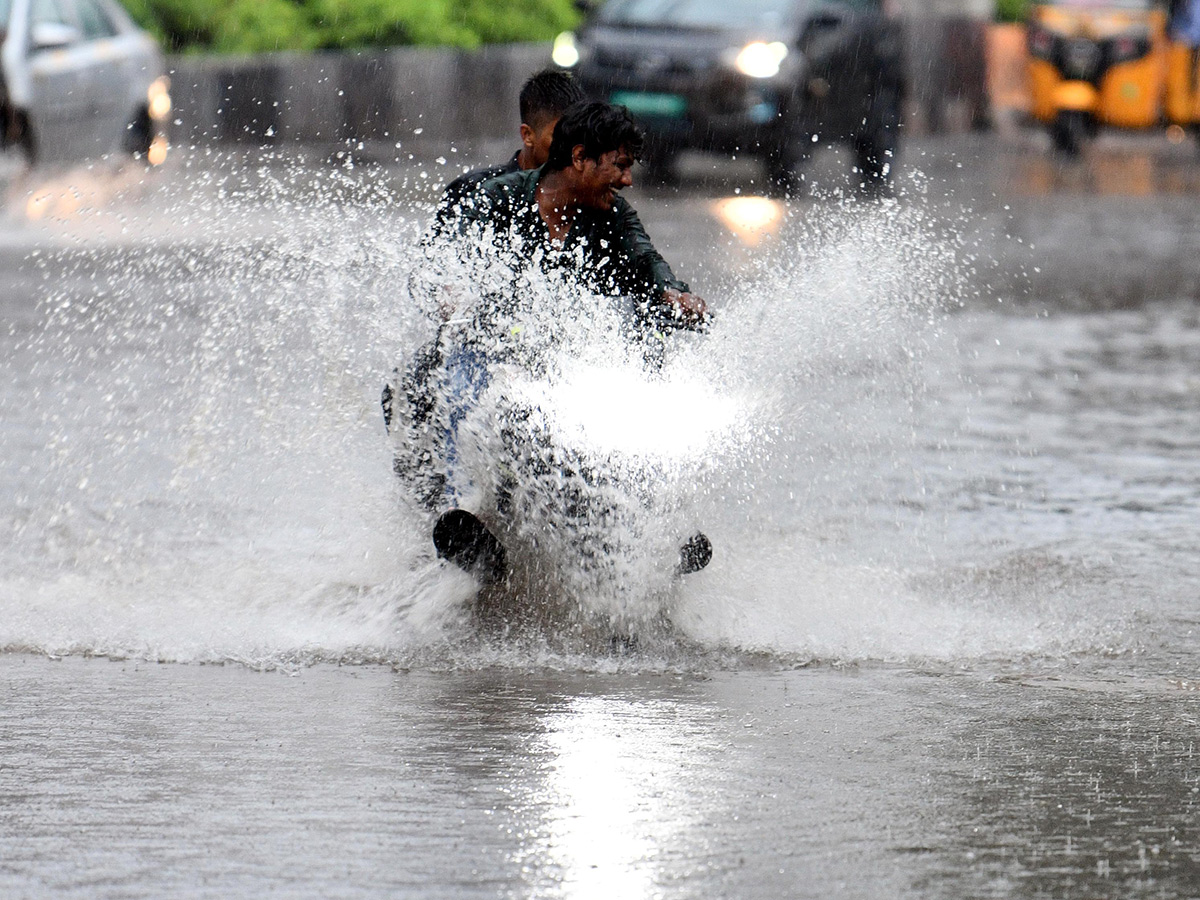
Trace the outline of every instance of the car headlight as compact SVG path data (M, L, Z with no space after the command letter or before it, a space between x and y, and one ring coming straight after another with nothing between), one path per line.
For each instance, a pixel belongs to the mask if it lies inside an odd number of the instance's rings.
M148 111L151 118L156 121L161 121L170 113L172 106L169 90L170 82L166 76L160 76L151 83L147 91Z
M563 68L572 68L580 61L580 54L574 34L568 30L557 35L553 42L551 57L554 63Z
M768 42L756 41L748 44L739 51L735 59L735 67L744 74L754 78L769 78L778 74L782 63L788 54L788 48L783 42Z

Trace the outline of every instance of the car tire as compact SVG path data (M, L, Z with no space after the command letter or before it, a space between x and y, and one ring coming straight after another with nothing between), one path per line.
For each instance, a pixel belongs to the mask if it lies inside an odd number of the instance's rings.
M16 148L24 157L27 163L31 165L36 161L37 149L34 133L28 119L22 112L8 108L0 110L0 126L3 130L3 139L0 143L0 149Z
M799 193L803 180L803 172L812 158L814 146L812 134L796 122L786 119L779 143L767 151L764 158L768 186L772 193L785 197Z
M879 88L872 99L864 130L853 139L856 165L860 179L860 187L866 194L880 194L890 188L894 172L895 160L899 145L899 133L902 121L902 92L897 86L887 85Z
M765 160L767 183L771 193L781 197L792 197L800 192L803 179L803 170L811 155L802 148L811 143L811 138L797 138L795 145L789 144L776 148L767 154Z
M147 109L142 108L132 116L126 129L121 148L128 154L144 159L148 156L155 135L153 123Z

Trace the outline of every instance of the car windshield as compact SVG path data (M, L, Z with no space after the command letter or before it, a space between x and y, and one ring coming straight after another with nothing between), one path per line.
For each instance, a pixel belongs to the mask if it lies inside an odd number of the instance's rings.
M611 25L625 26L642 25L657 25L698 28L747 28L780 26L787 22L795 0L609 0L598 13L598 21Z

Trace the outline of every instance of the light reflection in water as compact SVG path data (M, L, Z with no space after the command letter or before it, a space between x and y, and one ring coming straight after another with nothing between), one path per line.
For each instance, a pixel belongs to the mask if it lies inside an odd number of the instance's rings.
M613 697L579 697L564 711L549 719L548 744L554 761L548 766L546 788L550 820L546 865L560 873L563 897L638 900L658 895L663 854L678 844L682 835L700 823L680 816L680 810L695 809L696 804L681 801L678 794L686 790L689 772L704 755L704 742L669 704L653 703L651 708Z
M1134 152L1120 152L1111 148L1088 148L1082 159L1066 160L1049 153L1021 155L1012 171L1014 183L1023 193L1034 196L1051 196L1068 193L1137 197L1194 193L1200 189L1200 169L1193 164L1189 148L1183 148L1176 156Z
M150 147L147 153L147 162L152 166L159 166L166 162L169 149L169 142L165 136L159 135L154 138Z
M137 160L118 165L104 161L85 165L62 172L46 172L30 169L14 179L8 190L10 204L16 208L20 204L26 220L32 222L49 221L84 221L98 211L115 206L123 194L142 190L149 184L154 184L147 168ZM156 138L148 158L152 166L159 166L166 160L168 147L165 139Z
M759 196L734 196L714 201L712 205L713 214L747 247L756 247L768 236L773 237L777 235L783 220L784 206L781 201Z

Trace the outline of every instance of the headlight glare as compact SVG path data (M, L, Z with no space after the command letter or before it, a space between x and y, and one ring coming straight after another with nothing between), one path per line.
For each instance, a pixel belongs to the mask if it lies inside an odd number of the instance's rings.
M735 67L744 74L754 78L769 78L778 74L782 63L788 54L788 48L783 42L768 42L756 41L748 44L740 50L735 60Z
M554 63L563 68L572 68L580 61L580 55L573 32L566 31L557 35L553 42L551 57Z
M157 122L163 119L170 113L172 106L169 90L170 82L166 76L160 76L151 83L147 91L148 110L150 117Z

